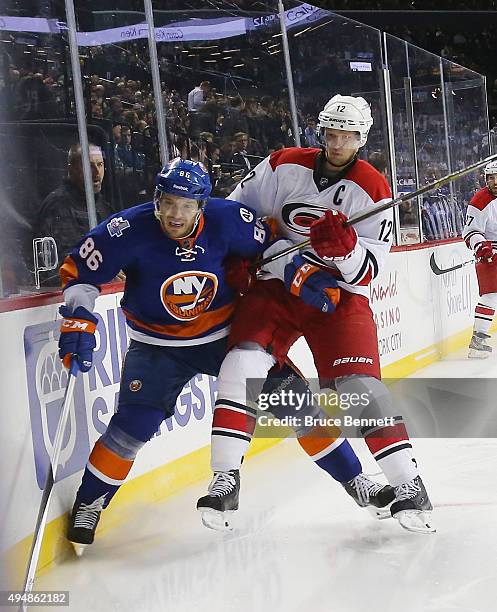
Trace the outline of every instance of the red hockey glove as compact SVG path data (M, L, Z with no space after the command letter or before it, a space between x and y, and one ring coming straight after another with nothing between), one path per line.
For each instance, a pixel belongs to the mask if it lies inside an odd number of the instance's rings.
M310 239L312 247L320 257L333 260L342 260L347 259L353 251L357 243L357 233L353 227L344 227L343 223L348 219L342 212L334 210L327 210L325 214L311 225L310 232Z
M235 291L241 294L245 294L252 287L256 280L256 272L249 269L252 264L251 260L233 256L226 258L225 265L225 279L228 286Z
M475 249L475 255L476 259L480 259L484 260L491 261L493 256L493 250L492 245L490 241L483 241L478 244Z

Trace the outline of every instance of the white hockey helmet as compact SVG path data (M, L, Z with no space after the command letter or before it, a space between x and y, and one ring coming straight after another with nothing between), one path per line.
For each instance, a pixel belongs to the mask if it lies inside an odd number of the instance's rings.
M484 167L484 173L485 177L488 175L493 174L497 174L497 160L494 160L490 162Z
M337 94L328 101L318 117L318 127L360 132L360 148L366 144L369 131L373 124L373 120L370 107L367 101L362 97L344 96Z

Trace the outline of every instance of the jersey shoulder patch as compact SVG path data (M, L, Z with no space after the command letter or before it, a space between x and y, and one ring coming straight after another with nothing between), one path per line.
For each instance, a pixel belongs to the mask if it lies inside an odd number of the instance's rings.
M153 203L146 203L131 207L114 214L109 218L97 226L100 232L108 232L111 238L119 238L130 233L126 230L132 229L134 233L149 222L154 218L153 212L154 208Z
M344 179L352 181L362 188L370 197L375 203L392 197L390 186L385 176L375 169L372 165L365 161L359 159L345 175Z
M479 210L483 210L490 202L497 199L495 196L493 196L487 187L479 190L475 194L470 201L469 205L473 206Z
M314 169L315 160L320 151L320 148L311 148L289 147L274 152L270 155L269 162L273 171L275 171L278 166L285 164L296 164L312 170Z

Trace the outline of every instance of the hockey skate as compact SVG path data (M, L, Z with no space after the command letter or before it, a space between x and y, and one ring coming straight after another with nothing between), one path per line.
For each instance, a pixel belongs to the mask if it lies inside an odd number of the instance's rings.
M492 347L485 342L492 336L482 332L474 332L470 342L468 356L468 358L473 359L485 359L489 357L492 352Z
M395 498L394 488L389 485L383 485L372 480L361 472L358 476L343 485L346 491L360 507L365 507L376 518L380 520L386 519L391 517L389 505Z
M76 498L69 521L67 534L67 538L73 546L77 556L80 557L87 546L93 543L96 530L105 501L105 495L88 504L84 504L77 498Z
M208 495L200 498L197 503L197 510L201 512L202 518L202 523L209 528L221 531L231 531L233 528L230 522L230 515L238 509L239 499L240 481L239 470L232 470L227 472L215 472L213 479L208 488Z
M423 483L420 476L418 476L407 483L395 487L395 494L396 498L390 508L392 517L397 519L402 527L407 530L418 533L432 533L436 532L436 528L431 524L431 512L433 508Z

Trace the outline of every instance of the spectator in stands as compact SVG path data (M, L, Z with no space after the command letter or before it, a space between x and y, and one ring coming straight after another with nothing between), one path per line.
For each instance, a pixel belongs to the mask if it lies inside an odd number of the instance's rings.
M212 143L214 139L214 137L213 133L206 131L205 132L201 132L199 136L200 140L205 142L208 143Z
M81 148L80 144L73 144L70 148L68 154L67 177L60 186L48 195L43 202L40 208L37 222L35 226L34 237L52 236L56 242L60 261L64 258L81 236L89 230L89 221L85 196L85 192ZM101 192L105 169L103 157L100 147L90 143L89 151L96 210L98 223L102 221L114 212L104 199Z
M387 156L383 152L379 151L373 151L368 157L368 162L377 170L385 176L388 176L388 163Z
M312 118L308 118L306 127L304 131L304 135L306 144L305 146L310 147L314 147L321 148L321 143L318 135L317 128L316 120Z
M242 176L244 176L250 172L252 165L248 156L247 150L249 143L249 137L247 133L243 132L239 132L234 135L234 150L231 161L234 167L243 171Z
M109 119L113 122L118 123L124 122L123 113L123 108L122 103L120 97L115 96L110 99L109 103L109 107L105 113L105 117Z
M221 135L224 139L232 139L237 132L248 132L248 122L247 117L244 111L244 101L239 97L235 97L230 100L229 106L224 114L224 117Z
M31 76L25 76L19 82L16 89L15 114L16 119L21 120L27 120L48 119L56 117L56 105L52 94L49 88L43 81L43 74L37 73Z
M192 89L188 94L188 112L197 112L201 110L207 99L210 89L210 81L202 81L199 85Z

